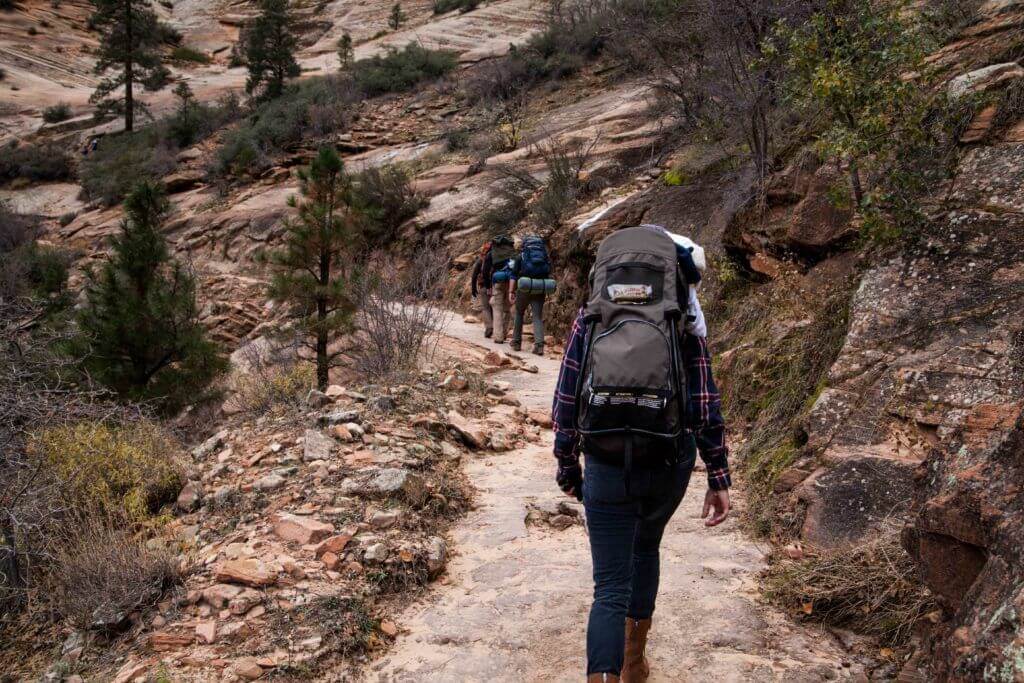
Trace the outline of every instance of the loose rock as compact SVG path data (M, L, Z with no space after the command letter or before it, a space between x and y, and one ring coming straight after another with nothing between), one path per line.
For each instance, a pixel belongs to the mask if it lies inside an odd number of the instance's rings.
M332 535L335 531L333 525L308 517L303 517L285 513L279 513L274 528L275 535L284 540L304 544L316 543Z
M304 445L303 460L306 462L329 459L335 444L332 439L321 432L317 430L306 430L304 438Z

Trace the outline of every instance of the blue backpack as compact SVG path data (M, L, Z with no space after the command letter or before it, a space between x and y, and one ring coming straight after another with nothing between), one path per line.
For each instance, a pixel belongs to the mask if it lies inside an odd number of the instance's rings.
M520 275L530 278L548 278L551 271L550 262L544 241L540 237L530 236L523 240L520 265Z

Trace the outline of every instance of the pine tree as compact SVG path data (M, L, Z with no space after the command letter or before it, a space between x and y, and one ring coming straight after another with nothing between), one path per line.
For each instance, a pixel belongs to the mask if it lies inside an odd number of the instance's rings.
M283 91L286 79L300 75L300 68L294 57L297 46L297 40L293 31L293 21L289 11L287 0L260 0L260 14L256 19L249 34L246 50L246 58L249 73L245 91L251 95L258 93L261 98L270 99L278 97Z
M166 84L170 73L162 64L159 48L164 32L148 0L91 0L95 9L89 21L101 34L95 73L102 75L114 69L115 75L103 78L90 99L101 113L115 112L124 116L126 132L134 129L135 112L146 112L146 106L135 98L135 85L140 84L147 90L158 90Z
M186 81L182 81L174 88L173 93L178 101L174 115L169 120L169 133L179 147L186 147L194 142L198 136L202 125L202 116L201 106L196 99L192 90Z
M165 411L173 411L200 397L211 380L226 369L227 364L198 321L194 276L170 255L165 240L158 230L169 206L161 188L156 184L145 182L137 186L126 199L124 205L127 217L121 222L119 234L112 240L112 253L99 269L87 271L86 302L78 314L84 369L96 380L127 400L156 400Z
M351 67L354 61L354 51L353 42L351 36L348 32L344 32L337 42L337 52L339 59L339 69L342 71L348 71Z
M362 239L361 219L351 207L350 184L337 153L330 148L322 147L308 169L300 174L303 203L291 198L290 205L298 207L298 218L287 224L286 243L283 249L270 255L270 261L276 270L269 289L270 298L287 304L301 334L315 354L318 387L323 390L327 387L329 370L339 355L328 348L339 335L351 330L356 306L352 291L359 274L355 261L355 253Z
M392 8L388 23L389 27L393 30L398 30L405 21L408 18L402 10L400 3L396 2Z

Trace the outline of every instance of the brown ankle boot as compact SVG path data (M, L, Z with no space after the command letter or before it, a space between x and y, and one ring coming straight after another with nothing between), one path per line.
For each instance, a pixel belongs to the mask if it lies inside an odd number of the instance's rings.
M587 678L587 683L620 683L620 677L611 673L595 673L593 674L589 674Z
M647 636L652 624L652 619L639 620L627 618L626 623L624 661L621 677L622 683L645 683L649 677L650 669L645 653Z

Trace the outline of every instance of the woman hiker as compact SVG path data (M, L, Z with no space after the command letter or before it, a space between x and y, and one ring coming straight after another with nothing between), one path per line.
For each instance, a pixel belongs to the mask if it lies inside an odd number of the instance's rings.
M643 226L613 233L621 252L604 261L610 265L594 282L596 292L575 319L565 351L553 403L554 453L557 460L557 484L564 493L583 500L589 533L595 587L586 641L588 682L644 683L650 673L644 650L655 607L659 581L659 546L666 526L685 494L698 450L706 465L709 487L702 505L707 527L719 525L728 516L730 477L719 393L713 379L703 317L694 290L700 277L689 248L669 246L661 237L669 234L657 226ZM619 384L629 385L629 372L657 355L659 343L678 355L679 363L671 363L672 373L685 381L688 405L681 401L678 437L651 448L644 459L634 455L634 437L628 424L616 444L628 443L624 454L607 450L599 455L602 430L586 431L597 420L612 421L630 409L634 425L652 405L661 410L671 394L636 390L632 400L624 390L602 393L596 377L599 363L614 366L610 375L623 378ZM669 360L634 381L632 387L663 380ZM649 330L665 319L679 338L674 347L663 333ZM652 251L661 250L660 270L636 266L637 259L649 259ZM657 308L654 323L636 320L641 310ZM675 258L687 281L676 286ZM602 269L602 244L594 271ZM595 328L600 331L597 350L593 350ZM611 320L618 320L619 325L599 329ZM581 449L585 460L585 470L578 463ZM647 430L657 429L650 421L642 423ZM608 405L611 412L594 416Z
M481 316L484 327L484 338L490 338L492 334L492 309L490 301L491 294L490 279L491 274L490 255L491 242L487 241L483 246L479 255L475 261L471 274L471 292L473 299L477 301L481 309Z

